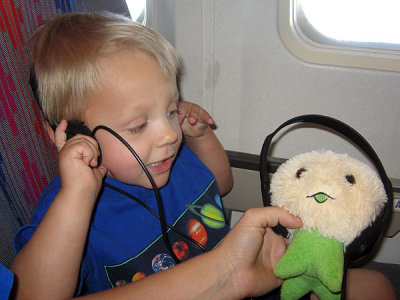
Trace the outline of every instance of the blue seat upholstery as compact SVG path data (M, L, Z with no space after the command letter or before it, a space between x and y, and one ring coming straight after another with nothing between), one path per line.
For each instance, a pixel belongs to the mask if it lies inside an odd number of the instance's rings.
M56 153L44 130L40 116L40 112L35 102L28 84L29 72L29 39L33 31L48 18L57 14L75 11L111 11L124 14L129 16L125 0L112 1L78 0L1 0L0 5L1 16L0 21L1 38L0 43L1 47L0 58L0 171L0 263L6 266L10 265L14 257L14 253L12 240L15 232L19 227L28 223L42 191L57 172L56 161Z

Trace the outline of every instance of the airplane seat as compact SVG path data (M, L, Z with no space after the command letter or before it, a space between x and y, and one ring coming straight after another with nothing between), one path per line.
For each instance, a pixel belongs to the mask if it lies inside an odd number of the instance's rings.
M56 153L45 132L40 116L40 111L34 100L28 81L29 77L29 39L34 30L50 17L59 14L76 11L110 11L130 16L125 0L110 1L106 0L2 0L0 4L1 51L0 78L1 91L0 96L0 131L1 135L0 152L0 263L7 267L9 267L15 255L13 248L13 237L17 229L28 223L42 191L57 173L56 160Z

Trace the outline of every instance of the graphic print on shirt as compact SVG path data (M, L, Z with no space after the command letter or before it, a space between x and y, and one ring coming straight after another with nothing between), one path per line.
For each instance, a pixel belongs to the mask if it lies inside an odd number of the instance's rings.
M175 221L172 225L182 233L191 238L204 247L208 251L216 247L228 232L222 208L222 203L214 180L203 193L191 203L186 204L186 208ZM169 253L160 234L144 249L131 258L119 264L104 266L105 272L111 287L116 287L131 283L146 277L154 273L162 271L174 266L175 264L174 260ZM172 249L179 260L183 261L203 253L199 246L198 246L187 238L169 229L168 234ZM159 222L155 217L153 222Z

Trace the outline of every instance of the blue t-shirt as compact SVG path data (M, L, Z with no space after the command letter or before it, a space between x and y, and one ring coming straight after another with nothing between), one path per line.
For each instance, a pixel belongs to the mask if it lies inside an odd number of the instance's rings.
M13 286L14 276L12 272L7 268L4 265L0 264L0 300L5 300L9 299L10 294Z
M86 293L91 293L130 283L159 271L167 269L175 264L163 241L159 220L150 212L139 203L126 196L107 187L104 187L95 206L82 262L77 294ZM198 242L208 250L212 249L218 245L229 229L226 225L221 201L213 174L208 169L187 146L183 145L172 168L169 181L160 191L165 213L166 221L179 231L182 235L168 229L168 235L172 249L181 262L204 252L186 237L187 235ZM58 176L43 192L30 224L23 227L17 232L15 239L15 247L18 252L30 238L60 189L60 180ZM124 184L112 178L106 178L104 182L119 188L141 200L158 214L157 205L153 191L142 187Z

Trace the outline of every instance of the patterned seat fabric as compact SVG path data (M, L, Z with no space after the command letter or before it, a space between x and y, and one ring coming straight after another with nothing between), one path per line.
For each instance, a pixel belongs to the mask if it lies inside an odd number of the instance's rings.
M102 11L106 10L129 15L125 1L67 0L1 0L0 5L1 16L0 21L1 38L0 67L0 229L0 263L9 266L14 257L14 253L12 240L16 230L29 221L41 192L56 174L56 153L44 130L40 116L40 112L35 102L28 84L29 72L28 54L29 50L29 39L34 30L48 18L57 14L75 11Z

